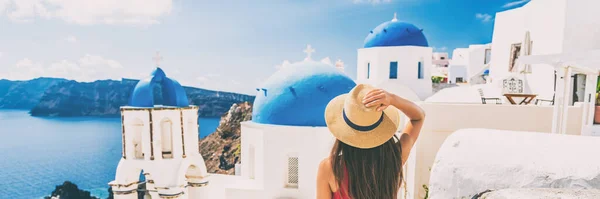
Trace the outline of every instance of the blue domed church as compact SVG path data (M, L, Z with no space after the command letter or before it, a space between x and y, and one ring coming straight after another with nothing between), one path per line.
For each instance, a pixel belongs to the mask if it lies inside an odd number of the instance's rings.
M334 65L312 60L309 55L306 59L300 62L290 64L286 67L278 70L256 88L255 99L253 106L252 121L241 123L241 163L236 173L242 179L250 181L255 190L249 190L245 188L235 191L226 191L224 198L314 198L316 191L314 184L319 163L328 153L335 140L326 127L324 115L326 107L330 100L341 94L348 93L356 84L352 79L341 71Z
M138 185L145 184L144 198L168 198L177 199L200 198L211 198L206 196L208 191L208 174L204 160L198 149L198 107L190 105L184 88L174 79L168 77L162 69L157 67L148 77L140 80L132 91L129 105L121 107L121 117L122 155L116 170L115 180L109 183L115 199L138 199ZM154 96L156 90L160 90L161 96ZM143 174L144 182L139 178Z
M326 107L330 100L339 95L347 93L357 84L339 68L324 61L313 61L310 57L311 50L309 45L305 52L309 55L302 61L288 64L277 71L256 88L253 107L252 120L241 123L241 164L236 165L237 185L227 185L229 189L213 192L215 198L314 198L316 193L315 181L319 163L328 155L335 140L326 126L324 115ZM413 101L419 101L431 94L431 81L428 68L431 64L432 51L422 30L410 23L400 22L395 18L378 26L368 34L363 47L358 50L358 80L390 91ZM221 181L222 176L212 175L210 187L221 186L211 182Z
M379 25L368 32L364 42L363 48L358 49L357 66L357 82L362 83L367 83L375 86L393 91L397 90L397 94L407 93L407 87L416 94L421 101L432 95L431 70L433 49L429 45L423 30L411 23L399 21L394 13L394 18ZM401 89L395 89L401 86Z

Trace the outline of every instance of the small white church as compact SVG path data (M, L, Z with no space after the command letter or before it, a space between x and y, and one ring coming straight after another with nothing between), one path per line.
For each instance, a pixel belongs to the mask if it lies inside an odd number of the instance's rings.
M138 184L145 183L146 187L146 198L203 198L202 188L208 184L206 168L204 161L198 150L198 107L189 105L187 97L183 88L177 81L167 77L161 68L156 68L149 77L138 82L131 96L129 106L121 107L122 135L122 157L118 165L114 182L110 182L115 199L138 199ZM162 89L163 104L158 106L154 101L153 90L156 85ZM145 178L145 182L140 182L140 173Z
M349 92L357 83L344 73L343 63L339 60L334 64L311 60L310 53L314 52L310 47L305 51L309 55L303 61L294 63L288 62L256 89L256 96L253 106L252 120L241 123L241 164L236 167L236 175L208 174L202 157L198 151L198 138L197 107L189 105L183 88L175 80L168 78L160 68L156 69L149 78L140 81L134 90L129 106L122 107L123 141L123 153L114 181L110 183L116 199L137 199L137 188L140 183L146 183L146 198L161 198L194 199L206 198L235 199L244 198L255 199L314 198L316 193L315 183L319 162L329 154L335 139L329 132L324 119L325 108L329 101L337 96ZM412 24L399 21L395 18L378 26L369 33L362 48L358 50L358 81L372 84L414 101L420 101L432 94L430 68L432 52L422 31ZM155 104L152 90L154 85L160 85L163 93L163 105ZM140 176L140 172L145 176L145 181Z
M364 42L364 48L358 49L357 68L357 81L361 83L367 83L397 93L404 93L413 92L417 94L419 101L423 100L432 95L432 84L431 77L433 50L429 45L425 36L423 30L412 24L400 21L395 17L390 21L384 22L370 31Z

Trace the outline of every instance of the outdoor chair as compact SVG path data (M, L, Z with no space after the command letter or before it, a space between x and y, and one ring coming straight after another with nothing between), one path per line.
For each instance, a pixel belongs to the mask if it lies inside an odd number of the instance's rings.
M552 105L554 105L555 95L555 94L553 95L551 100L545 99L536 99L535 104L538 105L542 102L547 102L551 104Z
M502 102L500 98L496 98L486 97L485 96L482 89L480 88L479 87L478 91L481 97L482 103L483 104L487 104L487 100L494 100L496 104L502 104Z

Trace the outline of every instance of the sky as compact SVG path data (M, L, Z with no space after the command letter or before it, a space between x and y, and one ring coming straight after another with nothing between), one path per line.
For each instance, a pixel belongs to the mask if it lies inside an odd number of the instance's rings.
M187 86L249 94L254 94L257 87L287 62L300 62L307 56L303 51L310 44L315 50L311 59L318 60L343 61L346 73L353 79L356 75L357 49L361 48L369 31L385 21L391 20L396 12L398 20L411 23L422 29L431 47L437 52L447 52L473 44L491 43L495 13L521 6L529 0L274 0L246 1L242 0L220 1L198 0L0 0L0 79L25 80L40 77L58 77L87 82L103 79L144 78L157 66L153 58L159 51L161 59L159 65L167 75Z

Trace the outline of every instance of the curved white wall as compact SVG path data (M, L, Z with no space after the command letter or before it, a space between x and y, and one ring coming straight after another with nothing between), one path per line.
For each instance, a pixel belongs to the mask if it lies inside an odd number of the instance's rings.
M600 147L600 138L596 137L578 136L486 129L461 129L449 136L440 148L431 171L430 186L430 199L439 199L469 197L489 189L493 190L509 188L582 188L595 189L600 188L600 159L595 158Z

